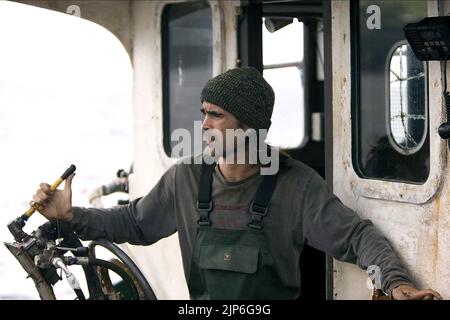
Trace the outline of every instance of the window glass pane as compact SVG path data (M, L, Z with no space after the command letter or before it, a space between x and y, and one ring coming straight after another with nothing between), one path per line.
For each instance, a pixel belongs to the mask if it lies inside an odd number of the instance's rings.
M272 86L276 96L274 109L271 120L272 122L266 141L270 145L288 149L298 147L303 141L305 134L304 111L303 83L301 71L296 67L283 68L264 70L264 77Z
M394 141L394 145L400 153L409 154L413 153L419 150L426 136L426 118L425 63L416 59L409 45L405 44L395 46L395 50L390 59L389 68L389 90L390 122L391 136Z
M172 148L178 141L171 142L171 134L175 129L182 128L189 130L193 137L194 121L201 121L200 105L200 97L201 91L206 81L212 77L212 26L211 9L206 1L172 4L167 5L164 9L162 22L163 52L164 77L163 81L164 99L164 147L166 152L170 157Z
M269 18L263 18L263 61L265 65L299 61L303 61L303 24L296 19L287 20L287 22L282 24L288 24L274 32L269 31L266 26L267 25L266 20L268 19L274 21L276 25L278 20Z
M279 20L265 17L263 25L263 55L264 71L263 75L273 88L275 93L275 104L273 114L271 119L272 123L266 141L270 145L288 149L300 147L305 138L305 124L303 86L303 24L296 19L291 23L287 20ZM272 33L268 31L267 26L283 27ZM265 21L269 18L269 22Z
M427 1L389 1L353 0L352 61L353 74L352 99L353 162L357 173L362 177L416 183L424 183L429 175L429 149L427 83L427 70L425 64L415 58L404 37L403 28L407 23L416 22L427 16Z

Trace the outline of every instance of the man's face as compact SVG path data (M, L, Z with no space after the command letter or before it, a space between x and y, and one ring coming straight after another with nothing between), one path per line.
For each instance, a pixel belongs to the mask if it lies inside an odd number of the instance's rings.
M231 150L226 150L226 130L230 129L234 130L239 129L247 130L248 126L242 124L235 116L218 106L214 104L204 101L202 105L201 111L203 115L202 129L205 131L205 135L209 137L209 133L214 132L214 139L207 139L205 143L209 146L212 145L212 141L217 143L217 139L220 138L222 143L223 148L222 155L226 156ZM217 137L215 133L219 133L221 137ZM236 145L235 143L233 149L236 150Z

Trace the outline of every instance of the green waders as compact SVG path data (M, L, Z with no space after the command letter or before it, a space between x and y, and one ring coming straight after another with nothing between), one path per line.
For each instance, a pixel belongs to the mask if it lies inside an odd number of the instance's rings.
M214 171L215 165L207 165L203 164L197 206L199 216L196 239L194 244L190 275L188 283L191 299L296 299L300 293L297 288L289 288L284 285L275 266L266 234L263 230L262 221L267 214L268 205L276 183L276 175L270 176L265 176L250 207L252 218L247 230L238 230L220 229L212 227L209 215L213 207L211 196L212 175Z

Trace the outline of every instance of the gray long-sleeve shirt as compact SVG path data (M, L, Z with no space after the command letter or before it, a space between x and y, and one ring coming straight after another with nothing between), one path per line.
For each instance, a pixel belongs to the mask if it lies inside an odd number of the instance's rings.
M369 220L362 220L355 212L343 205L317 173L299 161L288 159L286 163L287 167L280 171L276 187L271 200L268 215L263 221L264 229L267 234L277 268L285 286L299 288L301 283L299 261L303 246L307 244L325 252L339 260L354 263L364 269L371 265L380 266L382 289L390 295L392 288L401 283L411 283L410 277L390 245ZM132 201L129 205L103 209L74 207L74 216L69 225L83 240L103 238L119 243L127 242L139 245L149 245L178 231L186 280L189 278L191 257L195 238L198 216L196 204L201 165L177 163L165 172L157 184L146 196ZM213 176L212 196L214 207L210 215L213 227L236 229L245 229L251 217L249 207L263 176L256 174L238 182L227 182L217 167Z

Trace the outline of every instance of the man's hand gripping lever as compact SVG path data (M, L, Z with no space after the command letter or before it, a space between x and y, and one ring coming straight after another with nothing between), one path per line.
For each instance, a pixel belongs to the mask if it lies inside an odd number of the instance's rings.
M51 186L46 184L42 183L36 194L33 197L33 201L30 202L30 208L25 213L7 224L8 228L16 241L20 242L29 235L22 230L30 216L37 210L49 219L56 218L66 220L70 220L72 215L71 196L71 183L76 169L75 165L71 165ZM57 188L66 178L67 180L64 190L57 190Z

